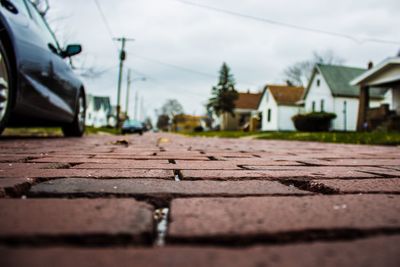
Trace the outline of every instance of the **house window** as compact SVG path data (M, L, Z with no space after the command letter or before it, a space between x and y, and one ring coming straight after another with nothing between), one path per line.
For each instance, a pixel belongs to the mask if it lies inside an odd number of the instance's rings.
M312 112L315 112L316 106L316 105L315 101L312 101Z
M324 100L321 100L320 105L321 109L321 113L322 112L326 111L324 109L324 104L325 104Z
M271 120L271 109L268 109L268 110L267 114L268 112L267 117L267 121L270 122Z
M318 88L320 85L320 79L317 79L317 83L316 81Z

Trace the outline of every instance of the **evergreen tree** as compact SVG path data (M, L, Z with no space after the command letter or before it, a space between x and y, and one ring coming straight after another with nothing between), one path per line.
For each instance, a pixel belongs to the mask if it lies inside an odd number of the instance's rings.
M209 100L207 105L207 109L213 111L218 115L225 113L228 113L234 116L233 110L235 109L235 102L238 98L238 93L235 89L235 83L233 75L230 72L230 68L224 62L219 73L219 80L218 85L212 88L212 96Z

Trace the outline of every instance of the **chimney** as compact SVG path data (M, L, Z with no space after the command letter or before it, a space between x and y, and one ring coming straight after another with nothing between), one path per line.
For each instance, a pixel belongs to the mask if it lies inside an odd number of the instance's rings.
M373 62L371 60L368 64L368 68L369 70L373 68L374 66Z
M247 92L247 94L250 94L250 89L248 89Z

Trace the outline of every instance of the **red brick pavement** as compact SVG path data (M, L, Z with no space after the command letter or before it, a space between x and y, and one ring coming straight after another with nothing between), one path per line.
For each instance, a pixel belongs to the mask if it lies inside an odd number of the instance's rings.
M91 136L79 139L49 138L14 138L0 139L0 266L258 266L400 266L400 148L393 147L324 144L318 143L205 138L190 138L167 134L147 134L142 137Z

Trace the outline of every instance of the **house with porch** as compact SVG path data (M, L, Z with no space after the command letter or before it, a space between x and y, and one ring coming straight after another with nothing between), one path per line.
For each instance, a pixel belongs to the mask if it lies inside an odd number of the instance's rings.
M258 127L253 119L258 112L258 106L262 93L251 93L249 91L245 93L239 93L238 99L235 102L234 116L228 113L221 114L217 120L219 121L220 129L224 131L239 130L256 130Z
M292 117L299 113L299 107L297 102L301 100L304 93L304 87L298 87L282 85L266 85L258 106L258 110L261 122L261 131L296 131L292 118Z
M338 117L333 121L332 130L339 131L355 131L357 127L357 117L359 106L359 98L360 90L358 86L350 84L352 80L366 72L366 69L343 66L316 64L313 70L311 78L300 103L303 105L302 113L319 112L324 112L335 113ZM387 89L383 88L371 88L370 93L370 107L378 107L385 102L385 97L389 97L389 93Z
M351 85L359 87L360 93L359 95L360 103L358 111L357 131L374 129L380 126L384 126L389 130L400 130L400 57L393 57L385 60L375 67L371 66L369 70L361 74L351 81ZM388 90L388 96L384 102L385 105L377 109L371 105L372 100L371 98L372 94L371 90L375 87L384 88Z

